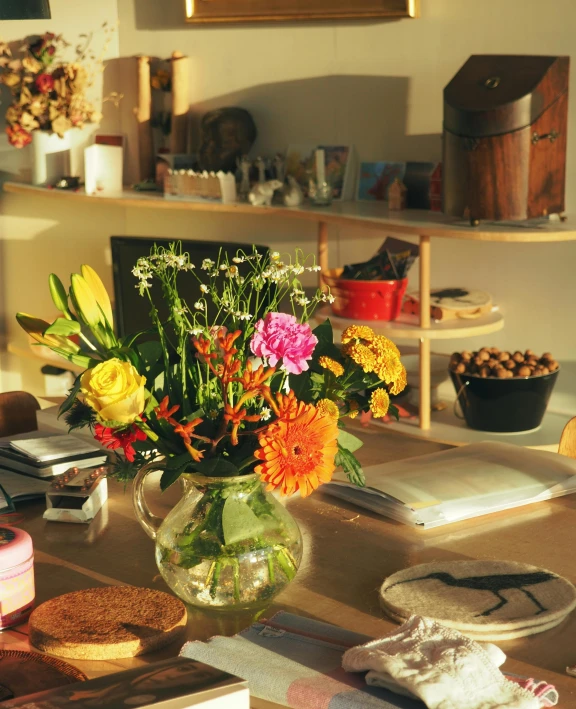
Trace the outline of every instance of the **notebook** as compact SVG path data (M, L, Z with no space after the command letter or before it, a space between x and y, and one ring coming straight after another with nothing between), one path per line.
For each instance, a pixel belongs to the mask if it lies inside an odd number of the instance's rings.
M47 491L51 483L46 481L16 473L0 468L0 514L2 513L14 511L14 503L45 497Z
M107 461L106 452L100 447L71 435L51 434L32 432L24 437L20 436L0 441L0 466L21 473L37 477L46 478L61 474L72 467L86 468L100 465Z
M549 499L576 491L576 460L555 453L525 448L506 443L485 442L467 445L441 452L373 466L365 468L367 487L358 488L347 483L340 475L322 487L323 491L392 519L421 528L430 528L494 512Z

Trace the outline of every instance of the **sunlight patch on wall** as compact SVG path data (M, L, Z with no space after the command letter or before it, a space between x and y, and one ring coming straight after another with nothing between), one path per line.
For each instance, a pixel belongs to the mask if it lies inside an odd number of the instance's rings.
M26 216L2 215L0 218L0 240L7 241L30 241L40 236L45 232L59 224L58 220Z

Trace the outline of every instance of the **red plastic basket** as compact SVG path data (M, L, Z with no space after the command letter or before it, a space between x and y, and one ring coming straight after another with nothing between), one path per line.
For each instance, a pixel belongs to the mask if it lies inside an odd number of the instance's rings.
M381 281L345 280L339 278L343 269L331 269L323 274L323 281L328 285L335 300L332 306L333 311L337 316L358 320L375 320L388 321L395 320L400 313L403 298L407 287L408 279Z

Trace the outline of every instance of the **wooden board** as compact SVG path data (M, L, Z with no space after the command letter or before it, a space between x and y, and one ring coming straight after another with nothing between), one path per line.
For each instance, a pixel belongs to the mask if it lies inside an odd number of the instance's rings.
M367 18L396 17L418 17L419 0L304 0L232 0L186 0L186 22L197 23L245 22L293 20Z

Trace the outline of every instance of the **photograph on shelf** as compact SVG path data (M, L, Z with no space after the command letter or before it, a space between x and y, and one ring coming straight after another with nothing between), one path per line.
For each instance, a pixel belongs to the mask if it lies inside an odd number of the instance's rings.
M403 180L406 169L406 162L361 162L358 181L357 199L360 201L388 201L388 188L393 183L396 178Z
M316 171L316 149L322 149L325 153L325 174L332 187L332 195L334 200L344 200L353 199L354 181L354 149L350 146L296 144L288 147L286 155L286 174L294 177L307 196L308 192L310 179L315 179Z
M442 205L442 164L438 162L418 162L414 161L400 162L383 161L379 162L361 162L358 178L357 201L388 201L388 190L397 178L407 187L407 208L441 211Z

